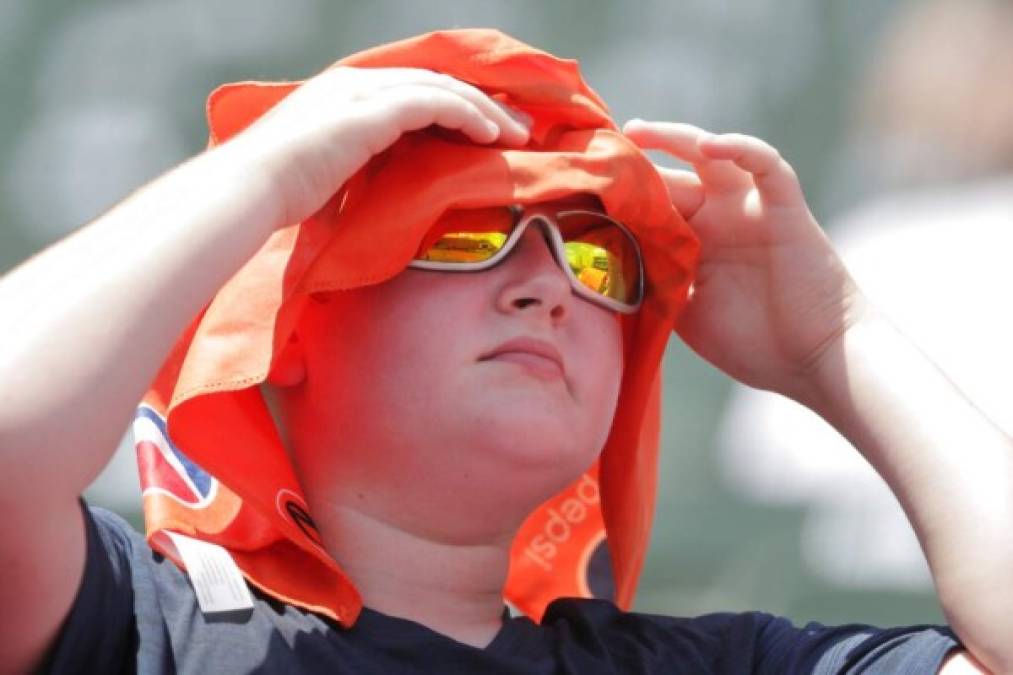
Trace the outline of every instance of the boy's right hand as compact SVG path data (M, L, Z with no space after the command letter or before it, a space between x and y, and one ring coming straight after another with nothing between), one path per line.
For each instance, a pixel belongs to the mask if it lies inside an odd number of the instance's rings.
M529 121L524 114L507 108L473 86L443 74L415 68L370 68L332 67L308 80L229 143L242 146L251 158L263 165L277 189L278 212L284 215L279 227L299 222L318 210L345 182L372 157L392 145L403 133L435 125L460 131L476 143L501 143L518 147L527 142Z

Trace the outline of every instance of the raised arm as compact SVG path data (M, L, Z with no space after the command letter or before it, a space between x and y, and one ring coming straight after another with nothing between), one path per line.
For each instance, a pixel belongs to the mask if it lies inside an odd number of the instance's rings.
M428 71L408 69L365 70L337 68L312 78L236 139L193 158L140 189L104 215L19 266L0 280L0 470L6 479L0 500L5 522L0 544L0 672L26 672L41 658L74 600L84 566L85 541L77 497L108 461L145 390L177 336L223 284L280 227L312 215L364 162L408 131L434 124L460 130L476 142L522 143L528 138L525 125L474 87Z
M715 365L745 384L782 393L813 409L848 438L892 488L913 525L932 572L940 601L949 623L975 658L994 673L1013 673L1013 469L1013 441L981 414L907 338L873 307L857 287L808 210L794 172L773 148L757 139L735 134L716 136L689 125L639 122L629 123L624 131L641 146L666 150L695 166L695 173L662 169L676 205L697 229L702 241L701 273L679 331L688 344ZM979 672L971 657L961 656L946 663L945 672Z

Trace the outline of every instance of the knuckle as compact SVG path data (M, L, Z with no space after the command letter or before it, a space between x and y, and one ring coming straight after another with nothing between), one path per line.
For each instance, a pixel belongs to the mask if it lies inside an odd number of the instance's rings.
M767 142L760 140L759 143L762 150L770 157L773 162L782 162L783 158L778 150Z
M790 178L797 179L797 175L793 166L783 158L780 157L776 165L777 170Z
M771 169L778 169L782 165L786 165L779 151L773 146L761 139L754 137L750 137L750 147L763 164Z
M748 146L755 152L775 159L779 157L778 151L772 146L764 140L755 136L748 135L744 135L743 138Z
M425 71L427 76L433 84L447 89L460 90L464 84L463 82L447 74L434 71Z
M323 71L309 81L327 82L342 85L354 81L359 78L361 70L346 66L334 66Z

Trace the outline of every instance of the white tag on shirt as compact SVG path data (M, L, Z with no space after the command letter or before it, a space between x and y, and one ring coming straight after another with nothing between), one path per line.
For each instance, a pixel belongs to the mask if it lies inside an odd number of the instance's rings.
M186 568L195 590L200 609L204 614L226 612L253 608L253 600L240 570L226 549L218 545L202 541L174 532L163 530L175 547Z

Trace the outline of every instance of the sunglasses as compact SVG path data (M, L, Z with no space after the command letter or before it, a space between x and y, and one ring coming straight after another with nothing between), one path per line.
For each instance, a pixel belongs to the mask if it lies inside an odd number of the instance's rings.
M591 302L620 313L631 314L638 310L644 295L644 271L640 248L633 234L621 223L601 213L588 210L554 210L543 207L524 208L513 206L460 212L445 217L427 234L409 268L445 271L479 271L491 268L506 258L529 226L541 227L555 259L568 278L575 293Z

